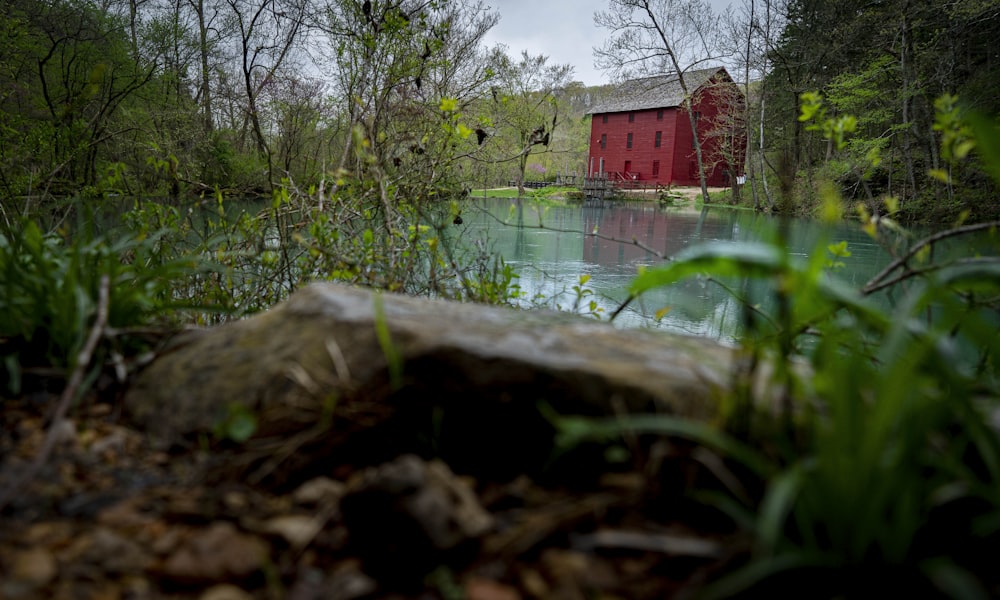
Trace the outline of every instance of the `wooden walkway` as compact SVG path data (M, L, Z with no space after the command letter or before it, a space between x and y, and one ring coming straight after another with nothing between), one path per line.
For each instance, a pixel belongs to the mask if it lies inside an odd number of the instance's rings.
M602 199L614 197L629 191L650 191L659 192L669 187L664 185L655 183L626 179L614 178L606 176L602 177L585 177L582 189L584 197Z

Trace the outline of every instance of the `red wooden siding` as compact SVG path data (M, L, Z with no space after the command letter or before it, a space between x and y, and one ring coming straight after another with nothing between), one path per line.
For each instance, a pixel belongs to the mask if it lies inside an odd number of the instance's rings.
M648 183L684 185L699 185L697 165L688 113L677 107L663 107L624 112L599 113L592 115L588 176L595 176L604 174L613 179L631 179ZM708 185L720 187L731 185L726 161L720 159L722 140L719 136L708 135L703 129L715 124L720 110L717 94L710 89L697 95L693 110L698 114L699 132L704 162L709 170L706 175ZM660 145L656 146L657 132L660 132ZM654 161L658 163L658 172L654 173ZM628 142L631 135L631 148Z

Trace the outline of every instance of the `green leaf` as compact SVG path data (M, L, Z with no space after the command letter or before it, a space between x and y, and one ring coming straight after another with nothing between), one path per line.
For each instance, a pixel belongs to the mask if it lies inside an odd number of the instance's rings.
M799 122L804 122L823 117L822 102L822 98L820 94L816 92L804 92L800 97L801 103L800 108L801 112L798 118Z
M229 440L239 443L244 443L256 432L258 424L256 416L248 407L237 403L230 403L226 408L226 413L223 419L215 424L213 431L216 438Z
M848 249L848 244L846 240L845 240L835 244L831 244L826 247L829 253L836 257L850 257L851 253Z
M233 415L228 425L226 432L228 438L238 443L243 443L250 439L257 429L257 418L246 409Z
M650 268L641 273L633 280L630 291L635 296L651 289L671 284L691 276L707 273L716 277L760 277L780 273L786 264L786 256L780 249L772 245L760 243L730 243L718 242L700 245L683 251L677 255L674 261L662 267Z
M950 177L947 171L944 169L936 168L938 169L930 169L928 172L929 176L943 183L950 183Z
M768 555L772 554L776 549L780 540L784 534L786 521L794 506L796 498L803 481L803 473L801 467L795 467L783 472L771 480L761 505L757 527L758 542L763 552Z
M939 591L944 593L946 597L961 600L985 600L991 597L978 579L973 574L959 566L951 560L941 559L926 561L921 564L921 570L925 572L930 580Z

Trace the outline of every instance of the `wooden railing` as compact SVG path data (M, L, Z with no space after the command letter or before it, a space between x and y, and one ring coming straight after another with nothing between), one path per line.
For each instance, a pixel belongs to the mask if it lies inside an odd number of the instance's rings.
M583 193L587 198L603 198L610 197L625 191L662 191L670 186L649 181L638 180L638 173L632 173L637 176L635 179L622 177L621 172L609 172L601 176L588 177L584 178Z

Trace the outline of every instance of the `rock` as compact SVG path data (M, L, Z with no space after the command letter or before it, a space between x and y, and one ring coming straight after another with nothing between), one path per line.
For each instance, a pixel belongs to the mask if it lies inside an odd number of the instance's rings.
M76 424L71 419L61 419L50 426L51 430L50 434L55 445L70 445L76 443L78 439Z
M317 477L304 483L300 486L292 493L292 497L295 502L299 504L312 505L338 501L345 491L345 487L343 483L331 479L327 477Z
M117 574L141 573L151 561L150 557L139 544L106 527L100 526L79 537L60 557L64 563L73 565L74 568L88 570L92 567L102 572Z
M326 574L314 569L305 570L294 583L286 596L287 600L354 600L364 598L372 598L378 587L377 582L361 571L355 560L349 559L342 562L334 569L332 573Z
M14 556L9 571L6 576L8 584L17 584L10 587L23 587L30 590L45 586L54 580L58 572L57 564L53 555L47 550L40 548L36 548L19 552Z
M503 459L513 473L544 456L553 428L537 414L540 400L558 411L608 416L622 410L666 412L697 418L713 417L719 392L729 383L734 351L711 340L644 330L620 330L608 324L564 313L520 310L402 296L326 283L307 286L270 311L245 320L182 335L134 380L125 402L132 420L165 447L211 433L238 405L257 416L257 439L283 440L329 421L338 435L322 435L331 446L402 415L411 431L419 423L431 424L434 407L444 407L444 431L435 450L469 463L447 462L462 473L489 458L470 449L510 446L510 431L517 430L521 441ZM395 432L385 432L356 455L371 456L373 465L412 450ZM384 349L376 333L377 325L387 328L389 341Z
M224 581L234 578L241 579L261 569L269 560L269 546L257 537L239 532L231 523L220 521L203 530L196 531L193 536L167 559L163 566L163 575L168 579L185 584L210 583Z
M253 596L239 587L227 584L222 584L210 587L199 596L199 600L253 600Z
M472 577L467 580L464 585L465 596L467 600L521 600L521 594L514 588L492 580L480 577Z
M418 576L447 559L460 557L462 547L478 539L493 527L493 518L482 507L470 488L439 461L426 462L414 455L408 455L365 472L349 483L348 490L341 502L343 521L349 531L351 543L365 560L367 567L375 571L390 569Z
M270 518L262 524L262 531L283 538L294 550L300 550L308 546L324 527L326 519L303 515L284 515Z

